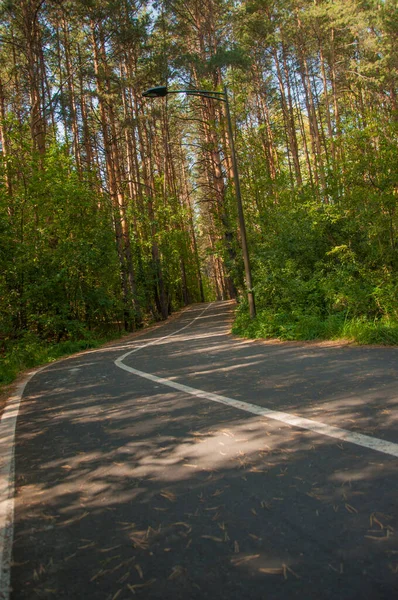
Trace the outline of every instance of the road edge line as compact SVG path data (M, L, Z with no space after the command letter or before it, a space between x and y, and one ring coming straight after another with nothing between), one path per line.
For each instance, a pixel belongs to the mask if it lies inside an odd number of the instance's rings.
M18 384L14 393L8 399L0 420L0 600L8 600L10 591L10 572L13 538L14 497L15 493L15 436L17 419L21 402L26 386L34 376L49 365L45 365L28 373L22 382Z
M62 357L52 363L47 363L27 373L24 379L17 385L13 394L8 398L4 409L0 417L0 600L9 600L10 590L10 579L12 550L14 531L15 468L15 437L17 420L22 399L26 386L36 374L56 363L67 360L86 353L100 352L102 347L94 349L90 349L75 353L69 356ZM203 314L213 303L209 303L201 313L187 325L173 333L154 340L129 352L129 354L137 350L157 342L183 330ZM192 305L181 309L179 316L192 310ZM158 325L161 327L171 322L166 320ZM149 330L154 328L144 328L143 332Z

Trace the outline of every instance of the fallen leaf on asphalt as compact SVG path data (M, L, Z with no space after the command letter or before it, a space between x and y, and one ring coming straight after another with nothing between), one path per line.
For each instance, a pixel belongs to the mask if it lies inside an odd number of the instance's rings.
M172 580L184 574L185 570L182 566L178 565L177 565L172 568L172 573L169 575L168 580Z
M284 572L282 567L278 567L272 568L273 567L265 568L263 567L258 569L259 572L265 574L276 575L283 574Z
M66 557L65 558L64 560L65 562L75 557L77 553L76 552Z
M144 540L140 539L135 536L130 535L130 539L132 540L134 547L137 547L144 550L148 548L148 542Z
M53 521L57 519L58 518L52 515L48 515L44 513L43 512L40 516L42 519L49 520Z
M128 589L134 593L136 589L141 589L149 586L156 582L156 578L153 578L144 583L140 584L136 584L132 585L131 584L127 584Z
M62 526L66 526L72 524L81 520L90 514L89 513L88 510L81 515L74 517L62 522Z
M114 567L112 568L111 573L112 573L127 565L133 561L134 561L135 557L133 557L131 558L126 560L118 564ZM121 556L117 557L118 558L121 558L119 557Z
M306 492L306 495L311 498L313 498L317 500L321 500L321 497L319 495L314 492Z
M301 579L301 576L299 575L294 571L287 565L282 565L285 567L286 571L287 571L294 575L297 579Z
M288 576L287 578L287 567L284 563L282 566L283 574L284 579L287 580Z
M142 569L140 565L139 564L135 564L134 567L139 575L140 579L143 579L144 577Z
M96 573L90 580L90 582L92 582L96 580L99 577L107 572L107 570L102 569Z
M231 563L235 566L237 566L256 559L260 557L260 554L255 554L253 555L248 555L231 559Z
M223 435L229 437L234 437L234 434L230 431L226 429L222 431Z
M15 566L16 567L23 566L29 563L30 562L29 560L21 562L11 561L11 567Z
M219 542L223 542L223 539L215 536L205 535L200 536L205 539L209 539L213 541Z
M346 510L351 513L358 513L358 510L354 507L351 505L347 503L345 505Z
M118 583L123 583L130 577L131 569L128 570L118 581Z
M176 495L173 493L169 491L161 491L160 494L163 497L172 502L175 502L176 500Z
M212 521L216 521L220 518L220 514L222 514L218 511L217 511L212 518Z
M151 532L156 533L158 533L150 526L149 525L145 535L145 538L148 539L148 538L151 533Z
M112 598L112 600L116 600L120 595L122 591L120 588L114 595Z
M382 530L384 527L384 526L377 518L373 512L370 517L370 522L371 528L375 522Z
M111 547L98 550L100 551L98 552L105 553L109 552L120 547L122 545L118 545Z
M192 530L191 526L188 524L184 522L176 522L172 525L178 526L179 525L183 526L189 530L190 531Z

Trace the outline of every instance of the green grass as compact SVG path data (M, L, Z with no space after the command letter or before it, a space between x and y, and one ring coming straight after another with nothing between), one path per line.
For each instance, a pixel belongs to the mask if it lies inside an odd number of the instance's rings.
M280 312L276 313L269 311L259 311L257 317L252 320L242 310L238 310L232 330L234 334L249 338L253 338L308 341L313 340L346 340L363 345L369 344L398 345L398 322L386 319L374 320L363 318L355 318L349 319L343 314L330 315L326 319L315 315L292 314Z
M15 380L19 373L27 369L53 362L59 358L73 354L86 349L96 348L108 341L119 338L124 334L119 331L115 331L105 336L103 335L96 335L89 332L85 335L84 339L63 341L59 343L49 343L42 340L33 334L27 334L17 341L9 342L0 356L0 386L8 384Z

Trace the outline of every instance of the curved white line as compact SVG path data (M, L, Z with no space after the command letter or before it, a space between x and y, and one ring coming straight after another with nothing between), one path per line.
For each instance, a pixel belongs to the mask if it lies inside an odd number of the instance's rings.
M29 373L25 380L18 386L14 395L9 398L0 421L0 600L8 600L10 591L10 570L14 529L13 525L14 513L15 479L15 466L14 461L16 424L20 406L24 391L29 381L38 373L50 365L46 365ZM180 329L172 333L152 341L130 351L120 358L124 358L140 349L159 342L184 330L200 317L212 304L211 302L196 318ZM63 360L73 357L67 357Z
M214 303L209 303L202 312L185 326L171 333L166 335L159 338L155 338L155 339L145 344L141 345L126 353L114 361L119 367L119 362L123 361L126 357L132 354L149 346L154 345L160 342L177 334L186 329L190 326L206 312Z
M114 361L116 366L132 374L194 396L226 405L254 414L272 419L289 425L341 440L398 458L398 444L330 425L310 419L300 417L296 415L270 409L224 396L198 389L164 378L138 370L123 363L124 359L133 353L148 346L152 345L185 329L197 319L200 315L183 328L173 333L153 341L124 354Z

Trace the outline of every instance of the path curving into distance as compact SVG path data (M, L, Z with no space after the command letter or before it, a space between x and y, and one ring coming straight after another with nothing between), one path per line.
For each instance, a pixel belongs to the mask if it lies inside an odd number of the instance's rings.
M0 515L1 599L9 599L54 598L126 599L135 596L166 599L207 598L259 600L265 598L395 598L397 587L397 428L397 350L392 348L363 348L240 340L229 335L233 303L225 302L191 306L174 320L132 339L48 365L30 378L9 403L0 426Z

